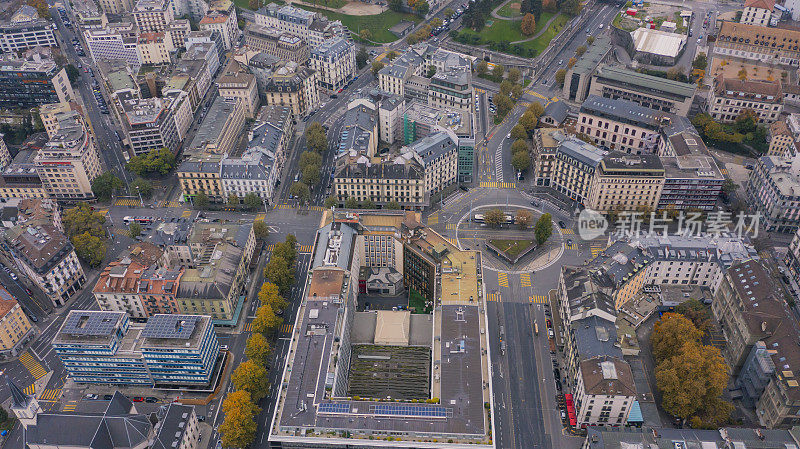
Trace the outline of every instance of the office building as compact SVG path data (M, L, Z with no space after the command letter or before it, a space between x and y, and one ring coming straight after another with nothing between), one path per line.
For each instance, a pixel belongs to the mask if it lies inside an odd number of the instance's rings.
M783 94L780 81L767 81L741 80L737 78L724 78L721 73L714 81L708 100L708 113L715 120L722 123L732 123L746 110L751 110L755 112L758 118L758 123L769 124L777 121L783 109Z
M4 169L0 175L0 197L5 199L14 198L23 198L38 199L47 198L48 194L44 188L35 166L34 160L38 150L22 148L14 157L9 165Z
M356 52L355 45L347 39L339 37L335 37L325 40L320 46L311 48L309 66L318 73L317 79L319 88L324 92L331 94L341 91L353 78L356 73Z
M166 148L175 153L180 143L174 117L173 107L177 106L171 97L141 99L132 92L121 92L116 98L126 139L130 148L131 157L147 153L152 150Z
M569 138L560 143L555 153L551 182L552 188L565 195L578 204L583 204L589 197L596 170L607 153L592 145L575 138Z
M599 146L631 154L646 154L654 152L658 144L659 134L662 124L671 120L666 114L640 106L636 103L630 101L590 95L581 106L576 127L577 131L587 135Z
M217 84L219 95L223 98L230 101L239 101L244 109L245 118L254 118L258 111L260 99L258 93L257 84L255 76L248 72L240 63L235 60L231 59L227 66L217 79Z
M309 61L310 57L309 47L303 39L292 34L281 31L277 29L259 25L252 23L248 23L244 29L245 46L252 50L262 52L275 57L280 60L292 61L302 65Z
M26 343L33 339L36 333L36 329L31 323L18 302L5 288L0 287L0 358L6 359L18 356Z
M665 171L659 157L652 154L634 155L618 152L609 152L601 161L595 172L586 203L586 207L605 213L615 211L654 211L658 204L665 177Z
M428 104L434 107L458 109L470 113L473 109L473 89L471 83L471 71L467 69L452 68L442 72L438 72L430 79L430 89L428 92Z
M761 215L761 224L769 231L791 233L795 232L800 224L800 157L796 156L791 159L784 159L774 156L763 156L758 159L747 183L745 191L749 202Z
M119 23L112 23L102 28L90 29L84 30L84 38L89 54L97 65L100 61L119 60L123 60L128 63L133 73L138 73L140 67L142 62L138 48L138 33L134 24L129 22L123 22Z
M218 96L212 104L203 122L198 129L193 140L186 148L184 152L185 157L200 157L204 155L224 155L232 152L241 135L244 125L245 116L243 103L237 100L228 101Z
M137 0L131 14L140 33L159 32L166 32L167 29L174 20L174 15L169 0Z
M16 58L12 56L0 58L0 106L11 109L35 107L42 104L68 102L76 98L64 68L58 67L53 60L37 53L29 58Z
M30 48L41 47L57 47L58 45L53 29L53 24L45 19L40 18L35 8L26 4L20 7L12 16L9 21L0 25L0 50L4 53L16 53Z
M602 64L593 73L588 94L601 96L607 98L628 100L636 103L646 108L687 117L696 89L695 85L644 74L618 66Z
M133 10L135 2L131 0L99 0L99 4L103 11L108 14L122 15L128 13L129 13Z
M413 77L421 77L423 70L428 68L424 66L424 59L414 51L407 51L400 56L394 59L391 63L380 70L378 74L378 78L379 88L383 91L406 98L406 83ZM427 102L427 91L423 100Z
M588 428L588 434L581 449L612 449L624 447L661 447L677 445L689 447L723 447L727 444L747 447L758 446L764 449L782 449L796 444L794 433L788 430L769 430L758 428L736 427L723 427L711 430L689 429L678 429L646 426L642 428L629 427L622 429L597 428L593 427Z
M170 63L170 58L169 49L171 46L171 39L163 32L149 32L138 34L137 51L142 64L151 65L164 65Z
M213 0L209 5L208 10L203 18L200 20L199 25L200 30L209 30L219 32L222 39L223 46L225 50L230 50L234 43L238 41L240 31L238 27L238 20L235 5L229 0Z
M722 57L732 57L755 61L760 61L766 64L777 64L786 68L797 67L800 62L800 46L783 44L797 42L800 38L800 30L789 28L777 28L726 21L722 21L713 49L713 53Z
M277 62L264 72L264 94L267 105L284 105L292 108L292 112L295 117L302 117L306 116L319 105L318 80L319 73L309 68L303 67L294 62Z

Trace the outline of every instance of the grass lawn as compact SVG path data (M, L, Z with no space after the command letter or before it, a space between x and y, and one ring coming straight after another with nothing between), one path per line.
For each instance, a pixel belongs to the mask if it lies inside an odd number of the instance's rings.
M389 29L403 20L417 22L420 20L417 16L410 14L399 13L389 10L377 15L363 16L355 16L309 7L301 6L302 8L320 13L332 20L340 20L348 29L357 34L363 29L369 29L373 36L371 40L375 42L385 43L392 42L399 38L389 31ZM340 0L328 0L330 1L338 1Z
M490 243L502 251L511 258L514 258L527 249L533 244L533 240L526 240L528 239L517 240L493 239L488 241Z
M522 45L536 50L537 54L539 54L545 50L551 41L563 28L569 20L568 16L562 14L556 18L544 33L535 40L523 43ZM537 22L537 34L539 30L539 25ZM542 13L543 18L547 13Z
M483 28L478 34L466 27L462 32L480 35L482 42L488 43L491 42L511 42L526 39L528 36L523 35L521 31L521 21L499 20L494 20L492 24ZM539 38L536 41L547 39L543 48L546 48L547 44L567 22L567 17L563 15L554 21L550 28ZM535 34L540 32L544 26L552 17L554 13L543 12L537 22ZM522 45L527 45L527 42Z
M411 288L409 295L409 307L414 309L413 313L417 314L430 313L431 311L430 307L426 307L425 300L420 293L412 289Z
M520 2L510 2L498 10L497 14L503 17L514 18L523 16L520 12Z
M326 7L337 9L341 8L347 4L347 0L303 0L304 2Z
M235 6L246 10L250 10L249 4L249 0L232 0ZM270 3L275 3L281 5L286 3L282 0L261 0L260 5L263 6ZM333 0L331 1L337 1Z

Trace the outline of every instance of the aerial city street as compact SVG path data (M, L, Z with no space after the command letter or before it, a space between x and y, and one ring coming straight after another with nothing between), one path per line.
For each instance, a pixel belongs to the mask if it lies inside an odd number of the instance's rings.
M1 0L0 5L0 411L0 447L7 449L440 448L557 449L732 448L790 449L800 447L800 4L798 0L432 0Z

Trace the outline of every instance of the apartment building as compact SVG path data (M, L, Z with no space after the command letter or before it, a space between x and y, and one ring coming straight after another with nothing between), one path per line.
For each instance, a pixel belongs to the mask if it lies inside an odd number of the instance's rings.
M119 23L111 23L104 27L88 29L84 30L84 39L89 53L96 65L99 61L119 60L123 60L129 64L131 69L134 73L138 73L139 69L143 63L138 48L138 31L133 23L129 22L121 22Z
M290 106L295 117L305 117L320 104L317 79L319 75L315 70L301 66L293 61L275 63L270 70L266 71L264 90L267 105L281 105Z
M0 170L5 169L11 162L11 155L5 142L3 134L0 134Z
M798 142L795 138L795 134L791 132L785 120L778 120L770 125L767 137L769 144L769 148L766 155L771 156L776 156L784 159L793 157L798 151Z
M473 89L471 83L471 69L452 68L445 71L437 72L430 80L427 98L429 105L438 108L447 108L460 110L469 113L473 112Z
M50 138L46 146L39 151L34 161L37 172L45 189L50 197L57 199L70 201L95 198L91 184L93 180L101 174L102 170L94 139L80 114L74 111L57 114L58 129Z
M31 323L18 302L5 288L0 287L0 358L6 359L18 356L26 343L33 339L36 333L36 329Z
M567 196L578 204L583 204L588 199L591 192L591 186L598 166L607 153L592 145L575 138L568 138L561 142L556 150L551 181L552 188Z
M173 11L168 0L137 0L131 14L135 24L140 32L144 33L155 32L166 32L171 23L175 20Z
M181 142L187 137L188 131L193 121L194 117L190 100L187 92L180 90L170 90L168 91L162 91L164 98L171 103L172 114L175 124L178 141Z
M171 97L141 99L132 92L120 92L116 99L126 139L129 146L131 157L167 147L170 151L176 152L180 142L175 121L173 107L177 106Z
M69 377L75 382L85 384L138 385L156 388L193 387L198 388L209 387L213 376L217 374L215 368L219 354L219 346L210 317L199 315L172 315L160 314L150 317L145 324L131 323L128 316L122 312L71 310L52 342L52 346L65 368Z
M784 159L774 156L763 156L758 159L746 185L745 191L749 202L761 215L761 223L769 231L791 233L795 232L800 224L800 157L796 156L791 159Z
M639 247L622 240L618 240L609 246L587 263L587 267L597 288L611 298L615 310L620 310L626 304L640 295L648 277L648 268L653 259L650 254Z
M396 95L386 93L385 97L379 102L379 135L382 140L390 144L404 139L405 130L404 121L405 117L406 105L404 98Z
M233 151L243 129L245 116L243 103L237 100L228 101L220 96L216 98L209 109L203 122L198 129L193 140L184 150L185 157L200 157L204 155L225 155Z
M669 118L664 113L640 106L636 103L625 100L601 97L596 95L590 95L581 106L576 126L577 131L587 135L599 146L631 154L642 154L653 153L657 147L661 127L663 123L668 122Z
M259 25L252 23L248 23L244 29L245 46L255 51L259 51L275 57L280 60L292 61L302 65L307 63L310 58L310 53L309 48L303 39L292 34L283 32L278 29Z
M173 0L170 2L172 7L174 16L179 17L188 16L189 19L195 22L199 22L203 18L210 8L209 2L202 0Z
M347 39L339 37L335 37L325 40L320 46L311 48L309 66L318 73L317 83L320 89L329 94L341 91L353 78L356 72L356 52L355 45Z
M191 158L182 162L177 170L178 179L184 196L184 200L190 201L201 192L207 196L211 201L219 202L227 199L223 194L220 169L220 164L222 160L222 155L209 155Z
M40 199L47 198L48 195L42 184L35 165L34 160L38 151L34 149L22 148L14 157L9 165L4 169L0 175L0 198L9 199L25 198L34 199Z
M211 30L219 32L222 38L223 45L225 50L230 50L234 43L238 40L240 31L238 27L238 21L236 9L230 0L213 0L210 4L204 17L200 20L199 25L200 30Z
M149 32L138 34L137 50L141 63L151 65L164 65L171 62L169 50L172 46L171 37L163 32Z
M378 83L381 90L406 98L406 84L411 77L415 76L419 77L427 67L424 64L424 59L414 51L408 51L394 59L391 63L380 70L378 74ZM427 100L427 91L425 97Z
M194 45L199 44L211 44L217 51L217 62L216 67L220 66L218 61L224 58L225 50L222 42L222 38L219 32L212 30L199 30L195 31L190 31L186 36L184 43L187 50L191 50ZM216 73L216 68L211 71Z
M173 66L171 75L163 90L180 89L186 91L189 95L193 111L197 111L204 97L211 86L213 77L212 73L215 73L219 65L219 60L213 56L213 51L210 47L206 47L205 52L193 45L193 49L185 52L181 59Z
M644 74L618 66L602 64L593 72L588 95L596 95L608 98L628 100L650 109L683 116L688 116L696 89L695 85Z
M58 117L62 117L67 113L73 110L73 105L70 103L54 103L50 104L44 104L39 107L39 116L47 134L48 138L52 138L58 131Z
M449 133L443 131L428 136L410 145L400 149L400 154L396 160L398 162L413 159L417 159L424 168L425 180L425 191L432 196L458 181L458 174L459 150L456 138Z
M42 47L57 47L58 45L52 26L53 24L47 20L40 18L35 8L26 4L20 7L12 16L9 21L0 25L0 50L4 53L14 53L25 50L29 48Z
M240 63L233 59L231 60L217 79L217 84L219 95L223 98L230 101L239 101L244 109L245 118L254 118L259 109L260 98L259 98L256 79L254 75L249 73Z
M744 110L752 110L757 114L759 124L769 124L775 122L778 118L783 109L783 95L780 81L769 81L741 80L737 78L725 78L721 75L715 79L709 95L708 103L708 113L714 120L724 123L733 123Z
M767 27L776 25L780 17L780 12L774 9L775 4L774 0L747 0L744 5L741 17L739 21L740 23Z
M404 209L415 209L419 210L429 205L429 195L426 194L424 169L416 160L410 160L398 165L395 161L374 163L363 162L348 163L336 171L333 182L334 190L340 204L344 204L347 199L352 198L360 203L370 201L379 207L384 207L391 202L397 202Z
M85 274L72 245L67 237L49 221L43 220L34 220L16 226L5 233L5 239L18 267L29 279L37 284L47 295L56 307L64 306L71 296L79 291L85 282Z
M68 102L76 98L64 68L58 67L53 60L38 53L26 57L18 58L11 56L0 58L0 106L11 109L35 107L42 104Z
M746 60L760 61L766 64L776 64L788 67L797 67L800 63L800 46L797 45L800 40L800 30L789 28L779 28L724 21L721 24L713 50L714 54L724 57L734 57Z
M133 10L135 2L131 0L99 0L99 5L105 13L109 14L122 15L130 12Z
M665 177L665 171L659 157L653 154L631 155L620 152L610 152L600 162L594 174L586 204L588 208L605 213L613 211L654 211L658 204Z
M281 6L272 2L255 12L255 24L274 28L301 38L312 48L321 46L326 39L334 37L348 38L349 33L340 21L331 21L322 15L289 5Z
M338 147L338 155L345 154L352 158L360 156L372 157L376 154L379 138L378 115L377 106L372 102L366 99L356 99L347 104L348 108L344 116Z
M555 159L557 150L561 142L566 139L566 135L559 128L537 128L534 132L532 140L533 144L533 153L532 157L533 161L533 178L537 186L551 186L551 181L553 177L553 171L555 167Z

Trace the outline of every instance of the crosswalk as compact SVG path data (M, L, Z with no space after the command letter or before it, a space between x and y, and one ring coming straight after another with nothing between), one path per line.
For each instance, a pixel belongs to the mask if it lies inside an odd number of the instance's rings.
M724 168L720 170L722 174L727 176L728 174L728 170L725 168Z
M40 401L51 401L55 402L59 399L62 393L62 389L45 389L39 398Z
M495 178L499 180L504 179L503 172L502 148L502 147L499 147L495 155Z
M457 224L455 223L448 223L446 226L446 230L456 230L457 228Z
M565 228L564 230L563 228L561 232L564 234L571 235L575 234L573 229Z
M35 378L33 379L38 379L45 375L47 372L41 364L26 350L19 358L20 361L31 374Z
M292 333L293 325L291 324L285 324L281 326L280 332L286 334L290 334Z
M192 211L190 210L184 210L181 215L182 218L190 218L192 213Z
M101 210L97 210L97 212L104 216L105 216L109 213L109 209L99 209Z
M255 221L262 221L265 219L266 215L265 213L260 213L256 215Z
M138 198L136 199L117 199L115 202L115 206L141 206L141 202Z
M603 246L592 245L591 248L591 254L592 258L595 258L599 254L605 249Z
M450 237L445 237L446 240L452 245L456 247L458 247L458 242L456 238Z
M274 251L274 250L276 246L276 244L271 244L269 245L268 245L266 249L268 250L266 251Z
M300 245L300 248L299 253L310 253L312 249L312 245Z
M182 207L183 205L184 204L178 201L170 201L164 200L158 202L158 207L165 208L169 207L172 208Z
M295 209L295 207L294 205L286 204L277 204L275 207L275 209Z
M507 273L503 272L499 272L498 275L498 284L502 287L508 287L508 277Z
M247 323L244 329L244 332L252 332L253 323L252 322L248 322L250 323Z
M536 304L544 304L548 303L547 296L548 295L533 295L529 297L530 302Z
M326 209L325 207L321 206L313 206L309 207L309 210L319 212L325 211Z
M23 389L23 393L27 395L31 396L35 394L35 383L28 386Z
M488 301L496 302L500 302L501 300L501 295L498 293L488 293L487 297Z
M531 275L528 273L522 273L520 276L520 283L521 287L531 287L532 283L531 282Z
M427 225L430 226L435 225L439 223L439 213L438 211L428 216L427 221Z
M485 188L495 188L508 189L512 189L516 188L516 184L513 182L507 182L489 181L485 181L480 183L480 187Z
M78 400L70 400L64 407L62 411L68 412L72 412L76 409L78 404Z
M564 245L565 249L572 250L578 250L578 248L577 244L574 243L570 244L565 243Z

